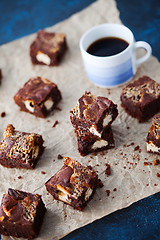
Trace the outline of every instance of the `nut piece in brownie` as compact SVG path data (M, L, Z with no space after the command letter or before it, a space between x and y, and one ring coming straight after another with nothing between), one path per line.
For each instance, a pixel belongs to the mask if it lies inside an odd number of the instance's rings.
M38 234L40 230L43 220L46 209L40 195L36 194L27 193L22 191L12 189L8 189L8 193L7 191L3 196L0 208L0 234L6 235L7 236L11 236L20 238L21 237L30 239L35 238Z
M121 96L122 107L124 107L125 111L133 117L137 118L140 122L144 122L155 115L160 109L160 84L153 80L147 76L143 76L137 80L132 83L128 84L125 88L124 86Z
M1 85L2 74L2 70L0 68L0 83Z
M54 199L62 201L68 204L74 208L75 209L82 210L92 195L95 190L99 185L98 175L96 173L90 166L85 167L83 166L78 162L68 157L66 157L64 162L64 166L52 177L47 181L45 185L47 190L54 198Z
M148 133L146 141L147 149L148 152L160 154L160 114L156 114L153 118L152 121L151 126Z
M101 137L103 133L103 130L114 121L118 114L117 105L107 98L93 95L89 92L85 92L85 93L78 101L76 106L71 110L71 114L70 118L72 123L75 128L80 127L86 129L87 129L93 134L99 136L97 137Z
M41 64L45 65L54 66L58 65L67 49L66 38L64 34L62 33L54 33L48 32L44 30L40 30L37 34L37 36L34 42L31 44L30 49L30 53L31 59L33 64Z
M102 135L101 138L96 135L92 134L89 130L85 130L82 128L75 128L75 132L77 137L78 149L79 153L83 156L84 156L90 153L95 152L111 149L111 148L115 147L114 141L113 134L111 126L107 126L104 130Z
M37 78L33 78L29 79L29 81L25 83L24 87L19 90L15 95L14 97L15 103L19 106L21 111L29 112L30 113L38 117L40 117L45 118L55 107L61 99L61 94L56 84L53 83L47 79L39 77L35 77Z
M43 140L42 136L34 133L29 133L18 131L16 131L13 125L9 124L8 124L4 132L4 136L1 142L0 143L0 164L4 166L4 167L13 168L20 168L33 169L35 166L44 149L43 144Z

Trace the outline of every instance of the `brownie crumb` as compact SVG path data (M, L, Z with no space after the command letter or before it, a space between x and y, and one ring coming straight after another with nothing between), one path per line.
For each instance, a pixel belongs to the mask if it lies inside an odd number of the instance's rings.
M154 186L157 186L159 184L154 184Z
M146 184L146 186L149 186L149 184Z
M126 147L133 146L134 144L134 142L129 143L131 144L126 145Z
M140 149L139 145L137 145L134 149L134 151L136 151Z
M100 179L98 179L99 183L98 182L99 188L102 188L104 185Z
M60 154L58 154L57 158L59 159L63 159L63 156Z
M46 172L45 171L41 171L41 174L46 174Z
M156 176L159 177L160 177L160 173L157 173Z
M4 112L2 112L1 115L2 118L6 116L6 113Z
M154 160L154 165L159 165L160 164L160 160L158 159L156 160Z
M53 128L59 123L58 120L56 120L52 127Z
M106 166L105 174L107 175L111 175L111 169L109 164L107 163L105 164Z
M117 191L117 188L114 188L113 191Z
M127 129L130 129L129 125L128 127L127 125Z
M110 190L106 190L107 196L111 195L110 194Z
M47 122L50 122L50 120L47 120Z
M144 166L152 165L152 163L150 162L144 162Z
M92 166L90 165L86 166L88 167L88 169L92 170Z
M18 179L22 179L22 176L18 176Z

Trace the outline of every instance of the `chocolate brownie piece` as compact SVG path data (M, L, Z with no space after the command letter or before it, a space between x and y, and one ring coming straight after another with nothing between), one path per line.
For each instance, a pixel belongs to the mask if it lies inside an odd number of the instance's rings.
M0 68L0 83L1 85L2 74L2 70Z
M30 113L38 117L40 117L45 118L55 107L61 99L61 94L56 84L53 83L47 79L39 77L35 77L37 78L33 78L29 79L29 81L25 83L24 87L22 88L15 94L14 99L15 103L19 106L21 111L29 112Z
M63 56L66 51L67 48L66 39L65 35L62 33L54 33L48 32L44 30L40 30L37 34L36 40L31 44L30 49L30 53L31 59L33 64L41 64L45 65L54 66L58 65Z
M156 114L153 118L152 121L147 137L146 141L147 149L148 152L160 154L160 114Z
M62 201L68 204L74 208L79 210L83 209L87 202L91 197L96 188L98 187L99 183L98 176L94 170L89 166L85 167L83 166L78 162L68 157L66 157L64 162L64 166L52 177L47 181L45 185L47 190L54 198L54 199Z
M21 237L30 239L35 238L38 234L40 230L43 220L46 209L40 195L36 194L27 193L22 191L11 189L9 187L8 191L3 196L0 208L0 234L2 234L7 236L11 236L20 238Z
M35 166L44 149L42 136L34 133L28 133L24 132L16 131L13 125L9 124L8 124L4 132L4 136L1 142L0 143L0 164L4 166L4 167L13 168L20 168L33 169Z
M113 134L111 126L107 126L104 130L102 135L101 138L96 135L92 134L89 130L85 130L82 128L75 128L75 132L77 137L78 149L79 153L83 156L84 156L90 153L95 152L106 150L115 147Z
M71 114L70 118L72 123L75 128L80 127L86 129L87 129L93 134L99 136L97 137L101 137L103 133L103 130L114 121L118 114L117 105L107 98L93 95L89 92L85 92L85 93L78 101L76 106L71 110Z
M143 76L137 80L132 83L128 84L125 88L124 86L121 96L121 99L122 105L127 113L133 117L137 118L140 122L144 122L155 115L160 109L160 84L153 80L147 76Z

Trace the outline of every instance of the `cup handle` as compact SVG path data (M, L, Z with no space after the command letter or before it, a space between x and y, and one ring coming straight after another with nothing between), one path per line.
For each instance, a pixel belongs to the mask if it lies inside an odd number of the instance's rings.
M138 59L136 59L136 66L137 66L143 63L144 62L151 56L152 50L151 46L146 42L144 41L137 41L139 42L135 42L134 47L135 49L140 48L142 48L146 50L146 54L142 57Z

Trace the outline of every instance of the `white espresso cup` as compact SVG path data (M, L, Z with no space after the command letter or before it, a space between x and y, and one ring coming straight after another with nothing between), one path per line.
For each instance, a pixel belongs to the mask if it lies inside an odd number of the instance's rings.
M85 69L89 79L96 85L101 87L112 88L123 84L128 81L133 77L136 72L139 65L147 60L150 56L152 51L151 46L147 42L141 41L135 42L133 34L130 29L123 25L119 24L106 23L101 25L96 26L90 29L81 37L80 42L80 47L81 53L83 60ZM128 43L128 47L121 52L117 54L110 56L102 57L93 55L87 52L88 47L93 43L99 39L105 38L112 37L122 39ZM144 56L136 60L136 48L142 48L146 50L146 52Z

